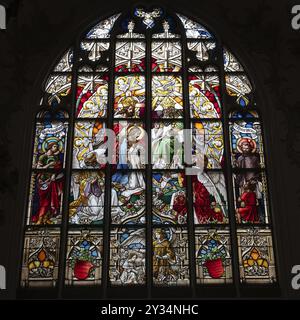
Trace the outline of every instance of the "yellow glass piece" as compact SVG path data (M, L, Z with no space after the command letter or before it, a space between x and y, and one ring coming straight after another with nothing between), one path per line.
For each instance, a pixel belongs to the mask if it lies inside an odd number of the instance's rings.
M253 248L255 249L252 249L251 253L250 257L251 256L253 260L257 260L258 259L260 255L258 251L256 250L258 249Z

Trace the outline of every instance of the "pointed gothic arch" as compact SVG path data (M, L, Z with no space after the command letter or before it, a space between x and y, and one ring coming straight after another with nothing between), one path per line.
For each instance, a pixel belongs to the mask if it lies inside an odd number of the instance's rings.
M203 25L182 15L161 8L150 10L136 8L128 12L119 13L101 21L81 35L77 42L61 57L45 81L35 131L29 196L24 234L24 246L20 285L25 288L38 287L103 287L147 287L150 291L156 287L238 286L242 284L271 284L277 281L272 237L272 219L269 207L263 136L256 103L255 90L242 64L228 48ZM194 175L187 174L187 169L196 166L185 163L184 154L173 152L176 138L178 143L193 150L191 158L204 157L205 171ZM116 134L116 145L120 151L115 164L102 163L108 148L106 132L109 128ZM154 162L143 165L128 155L125 146L153 155ZM191 129L191 135L169 139L171 133L178 133L183 129ZM123 161L123 149L128 157ZM143 142L145 130L148 140Z

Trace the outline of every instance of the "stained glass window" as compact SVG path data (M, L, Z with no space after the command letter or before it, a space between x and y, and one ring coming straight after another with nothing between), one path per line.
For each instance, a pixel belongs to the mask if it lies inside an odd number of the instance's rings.
M30 175L20 282L21 287L101 287L146 286L154 288L181 286L188 287L251 283L264 284L276 282L276 269L266 163L262 125L255 97L255 87L238 58L202 24L187 17L159 8L148 10L139 7L129 12L120 13L98 22L63 54L44 83L34 130L32 164Z

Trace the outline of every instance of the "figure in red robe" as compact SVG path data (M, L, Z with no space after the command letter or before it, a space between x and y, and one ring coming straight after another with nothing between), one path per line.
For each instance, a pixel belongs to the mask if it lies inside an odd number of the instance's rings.
M195 177L193 182L194 198L194 205L195 213L199 224L203 224L208 223L215 221L222 222L223 220L223 215L220 209L216 207L216 203L215 201L206 188L203 183L202 183Z
M173 207L173 211L174 209L176 213L175 217L175 221L180 222L178 223L183 223L186 221L187 207L185 194L183 192L178 194L177 194L174 199Z
M238 200L240 203L240 207L236 209L237 217L238 222L241 223L241 221L247 222L258 223L259 223L259 216L257 206L258 201L257 200L256 194L254 191L256 186L255 183L247 182L246 182L243 188L243 192L239 199Z
M53 218L60 214L60 210L61 198L63 187L63 174L47 173L39 173L37 176L37 197L38 195L37 212L32 217L32 221L38 224L47 224L51 223L51 218Z

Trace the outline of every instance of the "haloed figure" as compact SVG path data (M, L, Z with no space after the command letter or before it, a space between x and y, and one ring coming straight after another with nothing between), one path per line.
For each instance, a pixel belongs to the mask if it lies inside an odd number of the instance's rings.
M73 194L74 200L70 203L69 214L70 218L70 222L76 224L82 224L87 223L98 224L102 222L104 210L104 182L99 175L95 173L91 173L84 171L74 175L73 178Z
M237 148L240 153L237 158L235 162L235 164L237 168L248 169L255 169L260 167L260 162L259 155L256 151L256 145L255 141L249 138L241 138L238 142L238 144ZM249 171L242 174L238 174L237 177L237 182L240 187L244 187L242 186L247 182L251 180L256 180L257 178L257 173L253 171Z
M50 224L55 223L55 221L60 212L60 200L62 192L62 181L63 175L61 174L46 172L42 172L37 174L36 178L37 180L37 195L35 196L36 202L37 211L32 217L32 221L36 224ZM50 142L47 146L45 152L38 159L36 169L60 169L62 165L59 156L60 152L59 150L59 146L57 142Z
M54 169L52 168L57 169L61 168L61 162L59 158L60 151L59 150L59 146L57 142L50 142L47 147L45 153L40 156L38 160L37 167L39 169L47 169L49 168Z
M167 234L162 230L160 229L155 231L155 238L153 242L153 274L155 279L159 280L163 280L171 276L175 276L175 272L172 269L172 265L174 265L176 261L176 256L174 250L171 245L170 241L167 238Z
M242 138L238 143L238 150L240 151L240 155L238 157L236 161L236 166L239 168L258 168L259 166L259 156L256 152L256 145L254 141L252 139Z

